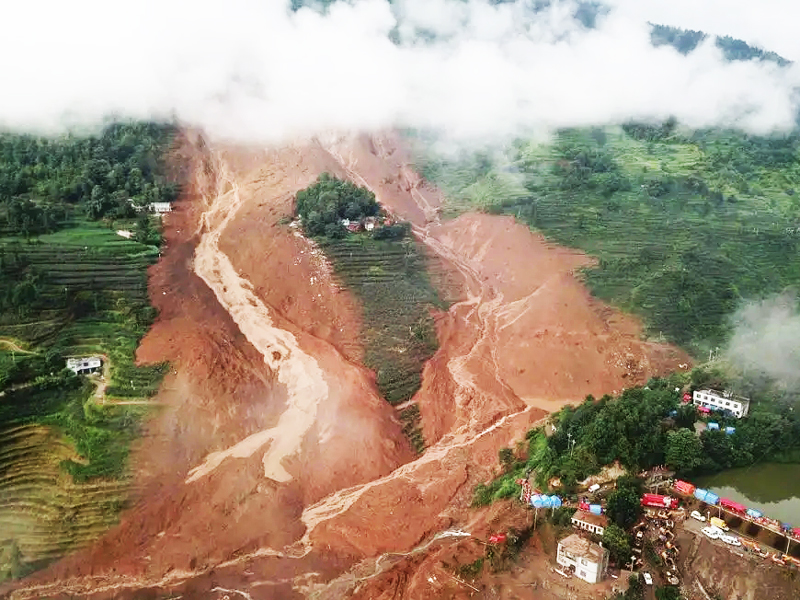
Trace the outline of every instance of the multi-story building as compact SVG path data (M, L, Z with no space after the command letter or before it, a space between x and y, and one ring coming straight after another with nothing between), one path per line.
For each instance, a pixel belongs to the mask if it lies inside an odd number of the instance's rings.
M721 392L709 389L703 390L695 390L693 394L693 404L697 406L707 408L711 410L728 411L738 418L748 415L750 400L747 398L735 395L728 391Z
M602 536L606 526L607 526L607 519L605 515L597 515L581 510L577 510L573 515L571 519L572 525L577 528Z
M557 563L573 573L579 578L590 583L598 583L603 579L607 571L609 554L608 550L601 545L581 537L577 534L573 534L559 541L557 552Z

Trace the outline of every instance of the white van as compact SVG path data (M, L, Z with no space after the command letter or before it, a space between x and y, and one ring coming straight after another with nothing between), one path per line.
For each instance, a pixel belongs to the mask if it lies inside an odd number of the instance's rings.
M741 542L738 537L731 535L720 535L720 539L727 544L734 546L742 546Z
M705 522L706 521L706 517L696 510L695 510L690 513L690 517L696 520L701 522Z
M601 485L596 483L594 484L588 488L588 492L593 493L599 490L601 486L599 486Z

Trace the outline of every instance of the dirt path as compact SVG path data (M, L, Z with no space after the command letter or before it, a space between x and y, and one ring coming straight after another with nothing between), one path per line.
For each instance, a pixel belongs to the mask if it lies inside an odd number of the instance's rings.
M12 351L24 354L37 354L32 351L26 350L17 345L17 344L14 340L6 338L0 338L0 345L3 345L7 347Z
M195 273L211 288L219 302L231 316L249 342L261 353L270 369L278 372L278 379L288 390L288 406L275 427L254 434L227 449L210 454L202 464L190 471L187 483L193 482L213 471L228 457L242 458L250 456L270 443L263 459L265 477L284 483L292 478L280 461L297 452L305 435L315 422L319 403L328 396L328 387L318 364L313 358L301 350L294 335L274 326L269 309L253 291L251 284L237 273L229 259L219 248L220 237L229 223L233 220L242 203L237 182L231 177L224 162L218 158L219 188L200 221L204 232L196 251L194 265Z

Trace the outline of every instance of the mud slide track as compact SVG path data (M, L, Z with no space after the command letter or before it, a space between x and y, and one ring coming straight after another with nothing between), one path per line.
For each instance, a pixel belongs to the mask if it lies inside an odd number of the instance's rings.
M271 370L277 372L279 382L286 386L288 394L288 406L281 416L276 426L251 435L230 448L210 454L203 463L190 471L187 483L195 481L211 472L229 457L246 458L270 444L263 458L264 476L279 482L289 481L291 476L282 465L282 459L293 454L299 449L305 434L314 424L319 403L328 396L328 386L316 360L301 350L294 335L275 326L269 309L254 292L251 283L238 274L230 260L221 250L219 244L222 233L235 216L242 203L237 182L232 177L222 157L217 155L218 180L216 194L201 217L202 237L195 254L194 271L210 288L246 338L261 354Z

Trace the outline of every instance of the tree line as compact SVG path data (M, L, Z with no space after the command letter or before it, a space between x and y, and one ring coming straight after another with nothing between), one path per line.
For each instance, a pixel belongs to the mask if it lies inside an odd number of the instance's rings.
M111 124L95 135L85 136L70 135L54 138L0 132L0 227L4 225L7 234L28 236L55 230L74 212L92 219L109 218L129 218L135 215L134 206L144 206L151 202L175 200L179 188L165 177L163 156L171 144L173 129L171 125L135 122Z

